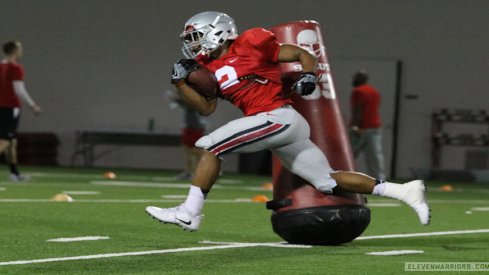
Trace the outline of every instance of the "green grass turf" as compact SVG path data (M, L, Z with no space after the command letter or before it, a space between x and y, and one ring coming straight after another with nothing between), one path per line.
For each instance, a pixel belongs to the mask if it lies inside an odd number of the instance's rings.
M214 244L199 244L200 241L259 243L278 242L283 241L272 230L270 219L271 212L261 203L245 203L207 202L204 209L205 219L197 233L186 232L173 225L164 225L150 219L144 212L144 208L149 205L168 207L177 205L182 199L163 200L162 195L186 195L188 188L167 188L143 186L144 183L176 182L169 180L177 173L166 171L114 170L118 178L114 181L134 182L140 186L109 186L92 184L97 181L115 182L102 178L103 169L81 169L30 167L23 169L34 176L28 183L13 183L6 181L6 172L0 173L0 262L141 251L212 246ZM405 262L489 262L489 233L367 240L358 240L339 246L318 246L311 248L253 247L134 256L0 266L0 274L105 274L109 273L126 274L338 274L403 274ZM474 207L489 207L489 184L450 183L456 188L453 192L440 192L439 187L445 183L428 182L429 196L433 212L432 226L420 226L414 213L407 206L393 207L371 206L372 215L371 222L363 236L425 232L482 229L489 229L489 211L477 211L467 214ZM250 187L260 188L263 183L270 182L270 178L264 177L227 174L217 184L223 188L215 188L209 196L208 200L233 200L238 198L249 199L255 195L262 194L271 198L271 192L266 190L246 190ZM50 202L49 198L64 191L99 191L99 195L71 195L75 202ZM63 243L47 242L48 239L81 236L110 236L108 240ZM372 256L365 253L392 250L423 250L424 254L389 256ZM369 203L396 202L388 199L368 195ZM36 201L18 201L18 199L40 200ZM136 200L157 200L154 202L145 202Z

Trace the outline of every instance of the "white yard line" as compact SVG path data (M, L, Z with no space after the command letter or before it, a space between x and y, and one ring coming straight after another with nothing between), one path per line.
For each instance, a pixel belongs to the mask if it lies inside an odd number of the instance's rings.
M90 181L90 184L96 185L109 186L119 186L140 187L163 188L173 188L188 189L191 183L173 183L163 182L155 183L157 182L134 181L104 181L98 180L96 181ZM235 186L223 186L217 184L213 186L213 189L237 190L255 191L272 192L262 187L257 187Z
M295 248L311 248L314 246L310 245L292 244L291 244L283 242L275 243L252 243L232 242L218 242L207 240L206 240L198 242L201 244L211 244L230 245L253 244L257 246L274 247Z
M74 199L71 203L177 203L182 202L182 199ZM52 203L60 203L49 199L0 199L0 203L43 203L47 202ZM227 200L225 199L219 200L207 199L205 203L255 203L251 199L243 198L239 198L235 199L231 199Z
M157 182L166 181L178 181L174 178L176 177L151 177L150 179L153 181Z
M49 178L64 178L85 179L94 179L103 177L101 172L100 175L96 174L76 173L50 173L36 172L32 172L28 174L32 176L33 177L39 177L44 178L42 177Z
M9 203L14 202L12 203L25 202L33 203L42 202L54 202L50 199L0 199L0 203Z
M109 186L118 186L139 187L147 187L168 188L177 188L188 189L190 184L188 183L165 183L157 182L135 181L106 181L98 180L96 181L90 181L90 184L96 185Z
M428 197L428 203L431 204L489 204L489 200L465 200L449 199L445 200L435 199L429 199ZM375 199L369 196L368 198L369 204L368 202L367 206L371 204L372 203L388 203L397 202L397 200L391 199Z
M447 231L435 232L417 233L399 234L368 236L359 237L354 240L360 240L381 239L402 238L432 236L451 235L468 234L489 233L489 229L479 229L475 230L467 230Z
M166 199L184 199L188 196L186 195L162 195L161 198Z
M242 184L243 182L243 180L235 179L230 179L222 178L217 180L217 183L232 184Z
M45 240L48 242L70 242L87 241L102 240L106 240L110 238L107 236L85 236L83 237L62 238L58 238Z
M469 210L476 211L489 211L489 207L474 207Z
M10 261L4 262L0 262L0 266L19 265L38 263L55 262L92 259L109 258L117 257L134 256L161 254L197 251L215 250L222 249L242 248L249 247L257 247L262 245L255 243L241 243L237 244L231 244L221 245L202 247L194 247L182 248L159 250L142 251L134 252L115 253L101 254L67 257L26 260ZM279 246L282 247L289 247L287 246Z
M158 250L143 251L133 252L115 253L88 255L67 257L23 260L0 262L0 266L19 265L39 263L68 261L79 260L94 259L144 255L163 254L185 252L236 248L255 247L270 247L293 248L308 248L311 246L303 245L296 245L280 243L249 243L227 242L222 242L202 241L203 244L224 244L220 245L203 247L194 247ZM375 239L402 238L425 236L451 235L460 234L468 234L489 233L489 229L479 229L477 230L464 230L454 231L432 232L408 234L397 234L360 237L355 240Z
M367 255L384 256L404 255L413 254L422 254L425 252L422 250L395 250L391 251L387 251L375 252L370 252L366 253Z
M102 192L96 191L62 191L63 194L72 195L98 195Z

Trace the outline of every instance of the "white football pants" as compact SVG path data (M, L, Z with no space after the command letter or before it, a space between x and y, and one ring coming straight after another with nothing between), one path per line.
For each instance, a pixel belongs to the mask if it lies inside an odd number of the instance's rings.
M284 166L293 173L301 177L315 186L327 186L330 188L336 187L336 183L329 174L334 172L322 151L309 139L310 135L310 127L306 120L294 109L289 104L271 111L259 113L252 116L248 116L231 121L207 135L199 139L195 144L196 147L202 148L222 158L222 155L233 152L242 153L254 152L267 149L270 150L278 156Z

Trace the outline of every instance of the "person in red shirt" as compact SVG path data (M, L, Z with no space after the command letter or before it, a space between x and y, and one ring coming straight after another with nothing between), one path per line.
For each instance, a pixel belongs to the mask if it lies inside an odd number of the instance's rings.
M41 112L41 108L34 102L25 88L24 79L24 69L18 62L22 56L23 52L21 43L17 41L11 41L3 44L3 51L6 57L0 63L0 154L4 152L11 172L10 177L11 181L21 181L28 180L30 176L20 174L17 165L17 144L16 133L19 123L21 104L21 100L28 104L35 115L37 115Z
M355 158L362 152L364 152L369 174L374 176L379 179L386 179L385 172L384 158L382 146L382 133L380 111L381 95L374 87L368 84L368 74L364 71L359 71L353 77L352 83L354 87L351 96L351 107L352 113L350 125L350 140Z
M197 164L200 159L203 149L195 147L195 142L203 136L207 128L208 122L207 118L201 115L192 108L191 108L183 101L179 92L172 90L168 90L167 94L170 101L170 108L181 108L184 112L184 126L181 132L181 144L183 149L185 164L184 171L173 178L176 180L191 180L196 169Z
M145 208L148 214L161 222L175 224L186 230L195 231L200 226L204 201L216 180L220 170L221 160L226 154L238 152L254 152L267 149L273 152L287 169L303 178L324 194L330 194L336 186L348 192L381 195L399 199L405 202L415 210L422 224L428 224L430 219L429 207L424 196L425 187L422 181L413 181L405 184L387 183L359 173L333 170L323 152L311 141L309 124L291 105L290 95L283 95L281 79L280 62L300 62L304 71L293 86L299 95L309 95L315 90L317 58L302 47L290 44L279 44L274 34L262 28L250 29L238 35L234 21L228 14L208 11L197 14L188 20L181 35L183 42L182 50L187 59L182 59L173 65L172 82L179 90L184 100L202 115L208 116L214 112L218 102L216 97L206 98L197 92L184 81L197 63L214 72L221 90L216 95L241 109L245 116L230 122L199 139L195 146L204 149L185 202L179 206L171 208L163 208L152 206Z

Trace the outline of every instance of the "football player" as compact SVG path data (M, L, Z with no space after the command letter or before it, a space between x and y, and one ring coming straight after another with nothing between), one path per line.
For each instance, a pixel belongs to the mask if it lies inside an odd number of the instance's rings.
M333 170L322 151L309 139L310 129L307 121L290 105L291 99L282 93L280 62L300 62L304 70L293 87L299 95L308 95L315 90L317 58L302 47L290 44L279 44L274 34L262 28L254 28L246 31L239 35L233 19L225 13L210 11L206 11L193 16L186 22L181 38L183 42L182 50L187 59L183 59L174 64L171 82L180 90L183 99L200 113L207 116L215 111L217 104L217 98L205 98L183 81L197 62L213 71L219 83L220 91L218 96L234 104L244 113L244 117L232 121L199 139L195 145L204 150L185 202L178 206L171 208L147 207L146 212L161 222L175 224L186 230L193 231L197 230L201 222L204 201L216 180L220 170L221 160L226 154L237 152L253 152L266 149L271 150L281 161L283 166L306 180L321 192L331 194L334 187L348 192L379 195L394 198L404 202L414 209L423 225L430 224L430 210L425 198L425 187L423 182L419 180L401 184L387 182L359 173Z

